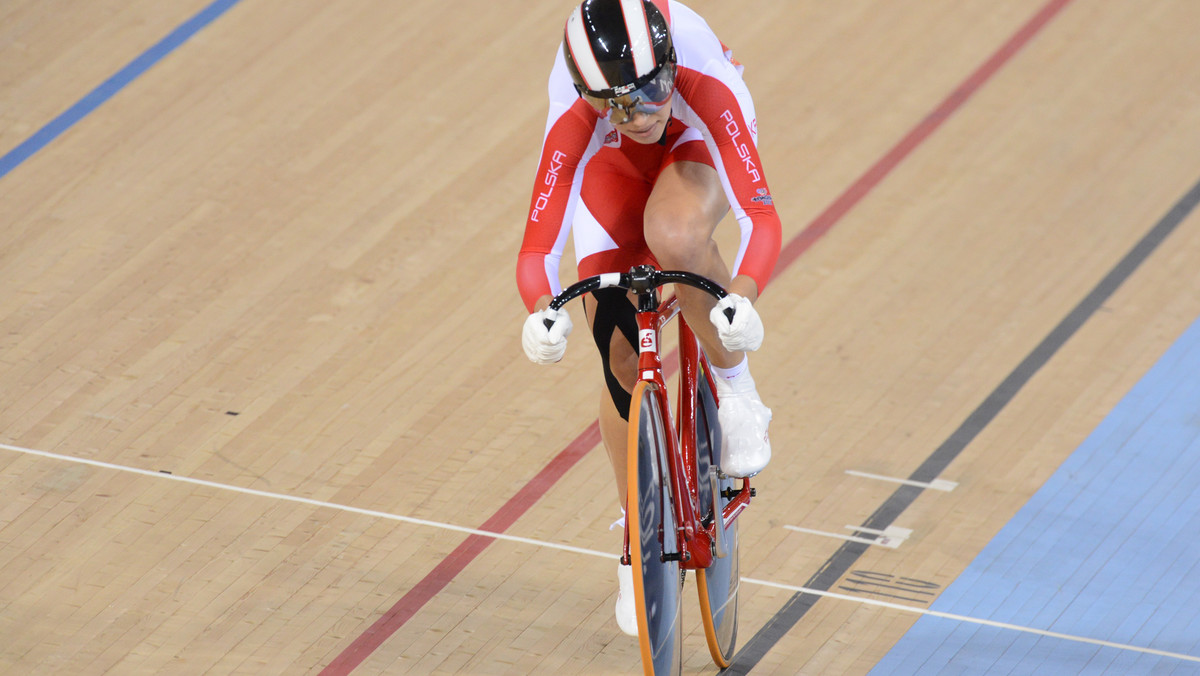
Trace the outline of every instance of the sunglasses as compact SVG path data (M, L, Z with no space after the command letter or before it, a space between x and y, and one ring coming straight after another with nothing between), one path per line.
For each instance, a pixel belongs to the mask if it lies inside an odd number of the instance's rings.
M580 92L582 97L613 124L618 125L631 121L635 113L653 114L669 106L671 98L674 92L675 66L674 62L667 62L651 80L637 89L609 98L596 97L586 92Z

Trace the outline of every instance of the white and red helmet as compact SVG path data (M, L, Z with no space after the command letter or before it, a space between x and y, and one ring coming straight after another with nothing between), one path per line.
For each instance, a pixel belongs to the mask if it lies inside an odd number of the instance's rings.
M642 102L658 102L669 98L674 86L675 54L667 20L656 6L648 0L584 0L568 18L564 32L563 52L572 78L580 94L596 99L612 99L638 93Z

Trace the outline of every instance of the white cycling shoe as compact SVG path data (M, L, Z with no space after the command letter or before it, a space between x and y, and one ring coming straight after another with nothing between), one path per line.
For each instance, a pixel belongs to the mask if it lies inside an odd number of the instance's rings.
M720 468L729 477L746 478L754 476L763 470L770 460L771 452L768 429L772 416L771 410L764 405L752 385L748 391L734 391L718 380L719 409L718 416L723 434L723 447Z
M631 636L637 636L636 606L632 567L618 563L618 571L619 591L615 606L615 614L618 625L622 632Z

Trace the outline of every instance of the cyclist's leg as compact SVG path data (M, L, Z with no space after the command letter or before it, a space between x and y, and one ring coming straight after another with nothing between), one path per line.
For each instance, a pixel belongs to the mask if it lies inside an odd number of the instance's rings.
M621 148L604 147L591 159L585 172L572 225L580 278L602 273L625 272L635 265L656 264L643 235L642 220L647 200L653 187L653 178L666 152L664 148L625 144ZM602 360L604 383L601 389L599 417L601 436L612 463L621 507L626 504L626 456L629 395L636 379L636 330L635 307L618 290L608 289L585 298L585 312Z
M642 162L631 162L620 150L605 148L598 153L586 170L573 224L580 278L607 272L624 272L635 265L656 264L642 236L642 216L652 183L639 169L640 165L657 166L658 157L640 158ZM602 439L613 468L620 507L625 508L628 495L627 460L630 396L636 377L636 323L634 306L619 290L611 289L585 297L584 303L587 320L601 357L604 380L600 393L599 423ZM638 613L632 567L618 565L619 591L615 609L618 624L624 633L636 635Z
M664 269L683 269L705 276L732 290L729 270L719 253L713 234L718 224L728 210L728 203L717 172L709 163L680 159L665 166L659 174L647 203L644 219L646 241ZM684 316L697 335L710 361L716 366L726 368L733 367L742 362L745 353L725 350L708 316L717 301L705 292L687 287L676 288ZM754 301L757 297L757 288L751 280L749 289L742 288L739 292ZM744 287L748 278L740 278L737 285Z
M636 377L637 354L634 349L637 331L634 306L622 290L616 289L599 290L583 300L588 323L600 353L605 383L601 393L599 424L603 442L613 468L621 509L627 505L628 487L627 453L631 394ZM619 592L614 609L618 625L624 633L637 636L638 610L633 569L627 565L618 565Z
M602 440L613 468L620 505L625 505L627 497L626 457L630 395L636 376L637 355L633 346L636 334L636 321L634 317L634 307L620 290L610 289L585 298L584 305L588 323L600 353L605 382L600 398L599 423Z
M752 301L757 298L758 287L749 277L740 275L733 281L712 237L728 206L717 172L699 152L698 142L682 144L661 170L647 203L644 220L646 241L664 268L688 270L708 277ZM677 289L683 314L694 331L714 369L721 406L721 423L726 439L722 470L733 476L754 476L766 466L771 454L767 431L772 414L760 399L744 352L731 352L724 348L709 315L716 302L708 293L686 287Z

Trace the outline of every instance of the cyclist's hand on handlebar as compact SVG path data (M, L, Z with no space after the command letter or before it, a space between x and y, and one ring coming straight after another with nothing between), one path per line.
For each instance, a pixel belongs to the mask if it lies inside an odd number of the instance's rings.
M762 321L750 300L742 296L731 293L719 301L710 314L710 320L716 327L723 346L729 351L753 351L759 349L763 341L764 331ZM734 313L731 319L727 313L730 309Z
M568 337L573 327L569 314L564 309L555 310L547 308L530 314L524 325L522 337L522 344L527 357L533 362L539 364L551 364L560 361L565 353ZM547 328L547 319L552 323Z

